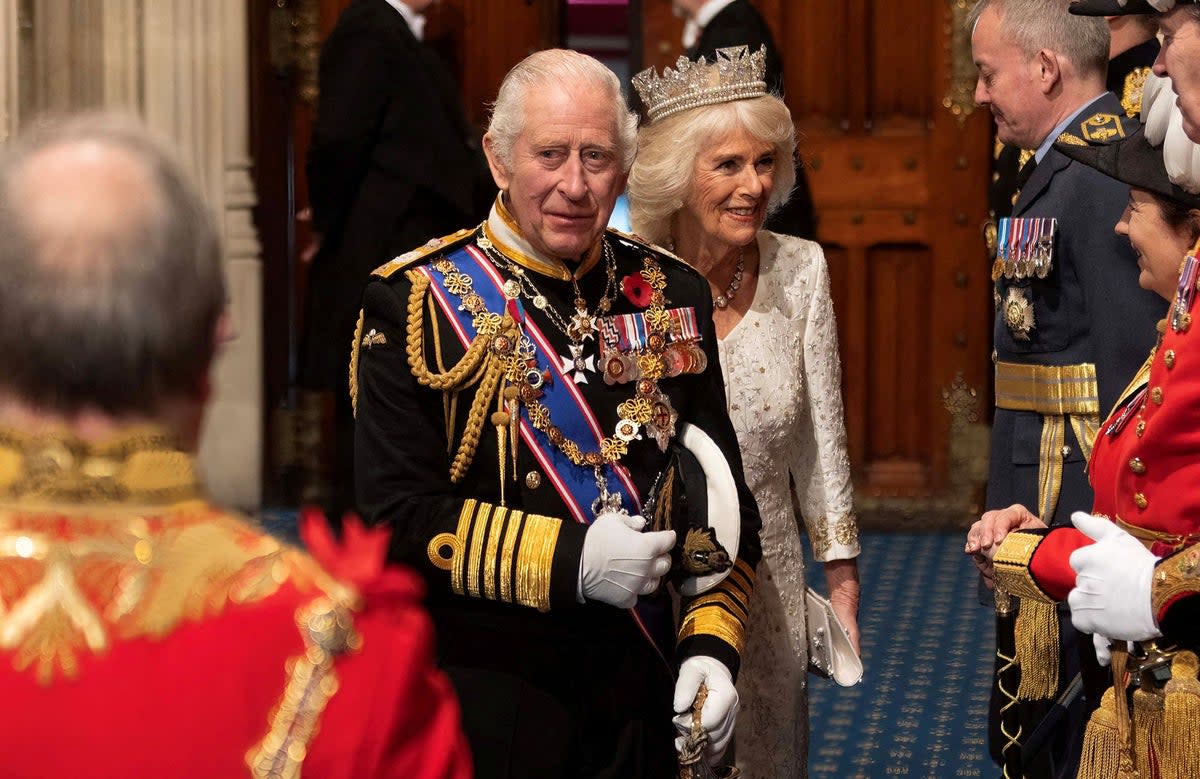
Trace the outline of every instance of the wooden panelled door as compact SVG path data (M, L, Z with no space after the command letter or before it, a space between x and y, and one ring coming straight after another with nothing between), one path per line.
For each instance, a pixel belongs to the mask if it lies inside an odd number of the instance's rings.
M794 116L819 218L819 235L830 264L841 345L849 444L861 505L910 513L942 510L958 515L978 508L981 481L986 477L986 431L978 422L988 401L992 312L990 275L980 231L986 216L986 188L990 171L990 116L973 109L974 68L970 60L969 33L961 23L974 0L756 0L771 26L784 61L788 104ZM666 65L680 54L680 22L672 16L669 0L644 0L643 55L647 64Z

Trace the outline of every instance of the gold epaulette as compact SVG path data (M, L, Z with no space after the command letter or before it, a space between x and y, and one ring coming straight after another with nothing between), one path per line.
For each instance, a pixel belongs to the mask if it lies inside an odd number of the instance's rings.
M1124 138L1132 129L1131 120L1127 117L1117 114L1102 112L1097 112L1080 123L1080 134L1084 140L1092 144L1106 144L1117 138Z
M1146 81L1151 72L1151 67L1140 67L1134 69L1127 74L1124 81L1121 98L1122 105L1128 117L1136 117L1141 113L1144 87Z
M740 655L744 647L746 626L749 616L749 604L753 593L756 574L752 566L739 559L727 577L711 590L696 597L685 601L678 637L679 642L694 635L709 635L720 639L729 645Z
M455 533L441 533L431 539L427 548L428 558L435 567L450 573L452 590L459 595L527 606L546 613L551 607L551 572L562 520L468 499L463 505Z
M408 268L422 261L427 257L436 253L443 253L452 250L465 243L475 234L477 228L464 228L446 236L432 239L419 247L399 255L375 269L371 275L378 278L387 279L398 271Z

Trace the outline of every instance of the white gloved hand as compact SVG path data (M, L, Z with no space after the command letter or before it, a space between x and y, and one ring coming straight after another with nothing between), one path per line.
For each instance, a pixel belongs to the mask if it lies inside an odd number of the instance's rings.
M1151 582L1157 558L1136 539L1109 520L1076 511L1072 516L1073 525L1097 543L1078 549L1072 553L1069 561L1076 574L1076 582L1068 597L1073 625L1082 632L1098 634L1118 640L1138 641L1161 636L1151 606Z
M732 736L740 699L729 670L722 662L707 656L696 656L685 659L681 665L675 688L673 704L676 714L673 721L679 733L690 734L692 725L692 707L701 683L707 687L708 694L701 712L701 724L710 736L707 750L710 762L715 762L722 756ZM675 739L676 751L682 750L684 740L682 736Z
M611 512L600 515L589 527L584 539L580 567L578 595L583 599L603 602L621 608L631 608L636 604L638 596L653 593L671 566L670 552L675 545L676 533L672 530L643 533L646 522L643 517Z

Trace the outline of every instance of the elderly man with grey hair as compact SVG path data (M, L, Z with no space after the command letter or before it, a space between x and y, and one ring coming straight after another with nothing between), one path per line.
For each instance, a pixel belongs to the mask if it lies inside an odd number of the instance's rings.
M676 774L675 728L691 729L691 717L671 720L699 705L696 737L688 742L686 760L720 757L737 713L736 676L759 552L757 508L743 478L735 435L726 411L708 286L702 277L665 251L605 227L634 158L635 124L614 74L592 58L566 50L548 50L522 60L503 80L484 145L500 194L486 222L430 242L379 267L365 292L350 376L357 413L358 496L370 520L393 528L392 556L423 571L440 637L438 659L457 687L478 777L662 777ZM706 525L678 535L672 528L683 513L732 523L735 537ZM681 550L690 562L707 559L713 567L678 581L668 573ZM709 484L680 493L691 481L677 478L699 469ZM682 596L677 622L667 582L677 582Z
M1052 148L1057 139L1085 145L1130 133L1137 123L1127 118L1118 98L1104 89L1110 37L1105 21L1069 15L1068 0L980 0L970 15L973 55L979 71L975 100L992 111L1000 141L1027 149L1036 166L1015 203L1012 217L998 221L998 256L994 265L996 405L991 441L985 520L998 511L1025 511L1049 525L1067 525L1072 511L1089 509L1094 499L1085 468L1102 414L1111 408L1155 341L1155 323L1162 314L1161 299L1137 286L1138 266L1129 245L1110 230L1128 203L1128 188ZM998 593L997 676L991 719L991 751L1010 776L1074 776L1086 716L1097 702L1086 696L1075 698L1064 721L1043 721L1054 701L1081 672L1098 671L1091 648L1052 607Z
M341 551L326 532L308 536L329 566L268 536L249 521L206 502L192 454L209 392L208 371L224 334L225 290L217 228L201 197L172 156L133 119L96 115L40 126L0 148L0 448L0 697L0 775L29 777L130 776L215 777L300 775L313 778L372 777L466 779L470 761L450 683L431 663L432 626L420 607L421 584L413 572L383 569L383 545L355 532ZM330 569L355 574L353 583L335 578ZM74 748L61 749L63 734L72 734ZM306 519L304 531L324 529Z

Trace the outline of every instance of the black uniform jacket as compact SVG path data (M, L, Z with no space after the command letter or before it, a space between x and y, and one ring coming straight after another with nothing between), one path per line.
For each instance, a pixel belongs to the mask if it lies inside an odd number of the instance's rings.
M453 77L432 49L414 37L403 17L384 0L355 0L341 16L322 48L319 75L320 94L306 172L315 230L323 235L323 243L310 269L302 371L307 386L333 388L344 380L355 313L370 273L380 262L434 236L442 235L483 218L496 192L475 133L467 121Z
M470 408L482 382L442 391L420 383L409 360L435 373L451 372L467 352L440 308L426 295L413 296L414 269L447 258L456 263L484 232L466 231L381 268L365 291L354 387L357 407L356 444L358 499L369 520L393 527L392 556L421 570L429 584L429 607L438 629L441 662L457 685L480 776L508 776L498 765L532 761L513 776L648 776L673 771L670 716L674 638L678 657L703 654L722 660L735 674L759 550L757 506L744 481L736 439L726 408L707 282L683 262L612 230L604 238L615 254L616 274L610 283L602 259L579 279L580 292L590 308L615 287L612 316L642 311L624 291L627 277L638 277L649 255L665 277L666 307L693 309L708 364L705 371L661 379L659 385L683 422L702 428L725 453L737 482L742 516L738 561L728 579L708 594L683 599L679 635L666 636L666 663L627 612L604 604L577 602L581 556L587 526L574 521L547 474L522 441L514 465L508 431L491 423L498 401L490 394L470 464L456 481L451 479L452 460L469 431ZM634 395L634 384L607 384L598 372L587 371L587 382L577 385L603 431L610 435L618 421L617 406ZM643 434L621 460L644 499L668 460L651 436ZM529 271L536 289L565 317L575 312L571 281ZM569 355L569 339L544 312L522 296L525 311L559 353L545 359ZM671 598L664 593L642 599L642 606L665 614L665 631L672 632ZM407 354L418 329L424 342L420 354ZM445 561L456 554L466 561L463 568ZM586 357L595 357L595 341L587 341ZM513 277L497 262L501 277Z

